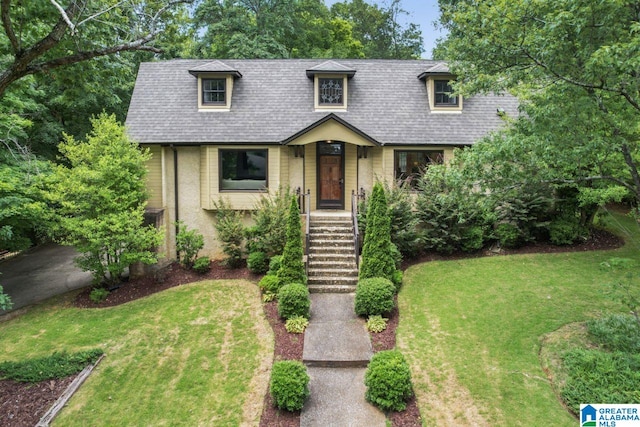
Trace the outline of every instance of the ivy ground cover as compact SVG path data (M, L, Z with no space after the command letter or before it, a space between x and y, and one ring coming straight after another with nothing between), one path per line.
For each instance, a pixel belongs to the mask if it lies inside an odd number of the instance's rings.
M32 309L24 315L0 324L0 360L18 360L49 355L53 352L65 350L71 352L98 347L107 355L58 417L55 424L68 426L155 425L210 425L229 426L258 424L273 354L273 334L262 312L258 289L252 282L241 280L199 282L170 289L151 296L115 307L100 309L80 309L69 306L68 298L59 298Z

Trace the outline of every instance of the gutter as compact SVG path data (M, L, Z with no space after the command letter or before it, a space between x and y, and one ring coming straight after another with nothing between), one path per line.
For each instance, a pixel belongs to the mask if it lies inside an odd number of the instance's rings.
M173 144L169 144L173 152L174 178L174 198L175 220L175 235L177 241L177 235L179 231L178 220L179 222L179 217L178 182L178 153L176 148ZM180 253L176 246L176 256L177 260L180 260Z

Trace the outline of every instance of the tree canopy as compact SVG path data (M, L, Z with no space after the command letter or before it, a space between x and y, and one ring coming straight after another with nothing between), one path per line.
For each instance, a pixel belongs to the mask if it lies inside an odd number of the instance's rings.
M581 200L601 203L619 197L622 188L640 202L640 178L637 168L640 131L640 2L623 0L602 2L567 0L552 1L526 0L481 2L473 0L440 0L441 23L450 33L438 50L444 54L457 78L457 90L465 94L508 91L520 97L523 113L510 131L510 136L494 142L513 146L518 140L527 142L528 152L536 156L536 174L542 178L578 187Z

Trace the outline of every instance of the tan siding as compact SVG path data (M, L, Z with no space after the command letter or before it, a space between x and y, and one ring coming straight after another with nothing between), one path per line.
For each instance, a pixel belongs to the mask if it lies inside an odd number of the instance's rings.
M211 181L210 176L211 172L210 153L211 147L202 146L200 149L200 160L201 164L200 169L200 195L201 207L204 209L212 209L211 196Z
M394 179L394 147L384 147L383 152L382 167L380 170L382 171L378 179L379 181L392 183Z
M382 178L381 173L382 169L383 149L382 147L375 147L371 149L369 156L370 156L372 160L372 168L373 182L379 181Z
M288 147L280 147L280 171L279 180L282 185L288 185L289 181L289 164L290 166L289 160L289 156L291 149Z
M345 144L345 195L344 193L345 201L345 210L351 210L351 197L352 191L357 191L357 146L352 144Z
M311 210L315 210L317 203L317 190L316 177L317 173L316 158L316 151L317 147L315 143L305 145L305 191L310 188L311 194Z
M151 208L161 208L164 206L163 199L162 172L162 148L158 146L150 146L149 150L152 156L146 163L147 170L146 181L146 185L149 195L147 206Z

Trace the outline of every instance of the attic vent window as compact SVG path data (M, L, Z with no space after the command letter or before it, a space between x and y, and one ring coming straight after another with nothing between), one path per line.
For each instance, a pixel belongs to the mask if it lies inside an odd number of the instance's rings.
M344 100L343 96L344 86L343 78L319 78L319 105L328 106L340 106L344 105Z
M218 78L210 79L202 78L202 105L226 105L226 78Z

